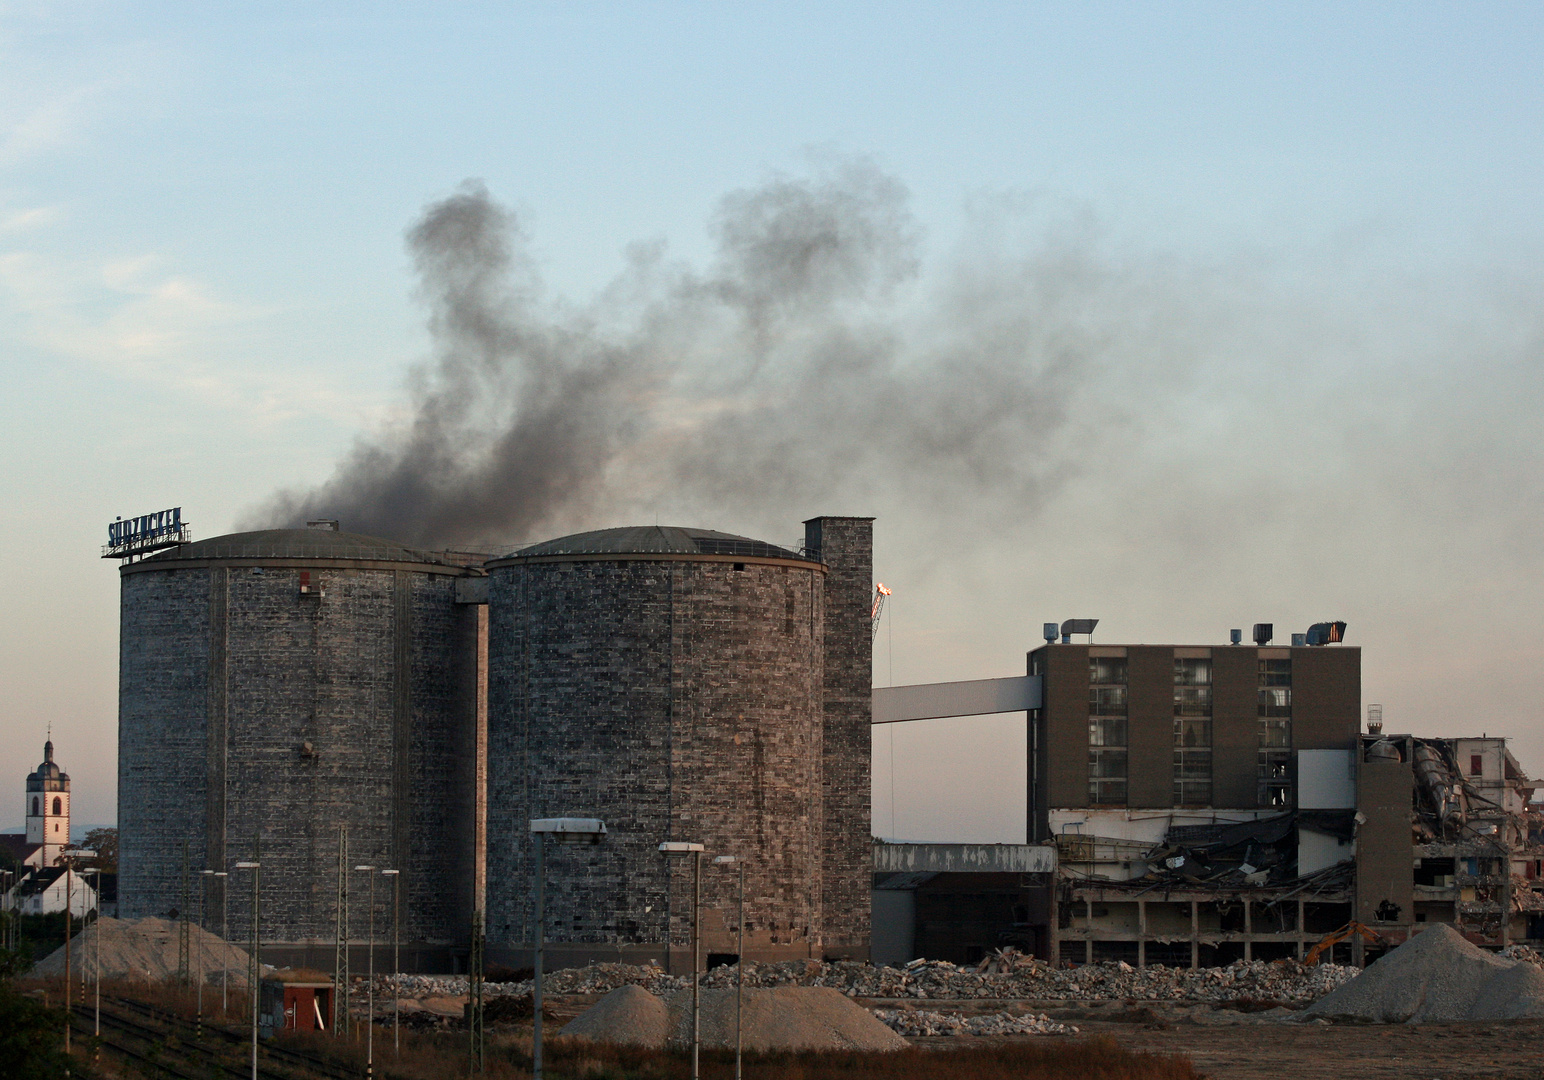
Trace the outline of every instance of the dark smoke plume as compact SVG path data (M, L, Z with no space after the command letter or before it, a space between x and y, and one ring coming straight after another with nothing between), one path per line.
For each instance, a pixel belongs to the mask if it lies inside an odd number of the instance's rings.
M819 513L875 513L899 500L925 510L991 518L1035 508L1076 457L1053 449L1073 395L1116 355L1163 352L1164 335L1152 313L1164 307L1120 271L1087 256L1083 236L1012 242L998 212L980 213L971 239L936 272L924 273L921 236L901 184L864 161L842 162L812 178L782 178L724 197L710 223L717 255L704 273L669 262L661 245L634 245L624 272L591 303L576 306L545 297L518 221L475 182L429 208L407 234L438 356L410 379L411 420L361 439L333 476L314 491L282 493L247 523L251 527L337 517L346 529L425 547L503 547L584 528L646 521L779 530L766 538L789 540L790 522Z

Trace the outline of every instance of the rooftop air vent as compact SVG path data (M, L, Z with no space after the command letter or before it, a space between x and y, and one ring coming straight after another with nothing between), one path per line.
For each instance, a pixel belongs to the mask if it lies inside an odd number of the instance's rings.
M1099 619L1070 619L1064 621L1061 626L1062 643L1066 644L1071 642L1071 635L1076 634L1082 634L1091 635L1098 623Z
M1253 625L1253 640L1257 646L1264 646L1269 644L1273 638L1273 624L1267 623L1258 623Z
M1242 630L1237 628L1230 630L1230 643L1233 645L1240 645L1242 641Z
M1320 646L1331 643L1343 642L1346 625L1345 621L1333 621L1313 624L1306 633L1306 644L1312 646Z

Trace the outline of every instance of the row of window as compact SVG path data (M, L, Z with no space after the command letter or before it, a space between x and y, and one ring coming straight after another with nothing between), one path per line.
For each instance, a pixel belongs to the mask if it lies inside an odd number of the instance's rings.
M1211 695L1211 666L1209 658L1174 658L1173 802L1175 806L1210 806L1213 795ZM1127 800L1128 767L1127 720L1127 663L1123 657L1091 657L1089 661L1089 802L1095 805L1124 805ZM1260 659L1258 670L1257 710L1259 722L1257 775L1259 804L1267 806L1290 806L1292 802L1291 755L1291 672L1289 659Z
M62 799L57 796L53 798L52 807L52 813L55 815L62 815ZM32 799L32 805L31 816L41 816L40 803L39 797L35 796Z

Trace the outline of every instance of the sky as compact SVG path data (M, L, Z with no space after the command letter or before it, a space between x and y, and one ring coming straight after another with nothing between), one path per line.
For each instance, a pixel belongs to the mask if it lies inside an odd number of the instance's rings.
M80 824L115 820L117 567L98 557L108 520L179 505L200 538L371 489L356 467L374 448L407 469L427 404L473 400L449 431L460 494L381 517L415 536L510 547L579 529L662 521L792 542L819 513L876 516L876 577L894 590L875 642L876 685L1020 674L1044 621L1097 616L1096 642L1226 643L1229 629L1273 621L1279 637L1339 618L1363 653L1363 702L1381 704L1391 731L1507 735L1526 768L1544 773L1540 424L1544 395L1544 13L1526 4L180 4L0 3L0 495L18 519L0 542L0 827L20 826L22 788L50 724ZM1004 716L893 726L875 734L875 832L918 840L1020 841L1024 833L1023 719ZM457 361L471 348L424 230L456 209L476 213L499 253L480 301L519 347L499 345L470 377ZM486 510L552 462L487 463L500 435L580 402L579 467L519 512ZM599 371L603 392L575 397L575 376ZM425 523L426 504L473 516Z

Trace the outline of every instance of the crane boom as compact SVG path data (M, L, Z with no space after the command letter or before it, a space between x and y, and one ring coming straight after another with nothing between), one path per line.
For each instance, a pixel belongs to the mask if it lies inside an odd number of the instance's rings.
M871 607L871 640L876 637L886 599L893 591L881 583L877 583Z

